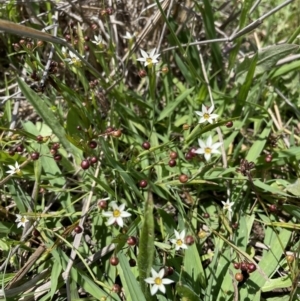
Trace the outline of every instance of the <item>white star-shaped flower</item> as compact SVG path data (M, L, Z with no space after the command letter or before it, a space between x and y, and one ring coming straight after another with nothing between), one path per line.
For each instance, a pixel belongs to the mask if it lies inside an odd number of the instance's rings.
M221 152L216 149L218 148L223 144L219 142L213 144L212 142L212 138L210 135L205 142L199 138L198 141L200 148L197 149L193 152L199 154L204 154L206 161L209 161L211 157L211 155L216 153L220 153Z
M29 223L29 221L26 216L21 216L23 215L16 214L17 218L15 222L18 223L17 226L17 228L22 227L20 226L25 227L25 225L28 221Z
M207 121L208 122L211 124L213 123L213 119L217 119L219 115L215 114L212 114L213 110L214 110L214 106L211 106L211 107L207 109L208 108L204 105L202 105L202 112L198 111L195 111L195 113L201 117L199 121L199 123L203 123Z
M184 243L185 237L185 230L182 230L181 233L180 233L175 230L174 231L176 239L175 237L175 239L171 239L171 241L174 245L175 243L175 249L176 251L180 249L186 249L188 248L186 244Z
M16 174L21 175L22 173L20 168L20 164L19 166L18 162L16 162L15 165L16 166L10 165L7 166L11 169L7 171L6 172L6 173L11 175Z
M232 207L234 204L234 202L229 202L229 200L225 201L227 202L222 201L223 206L223 210L229 210L227 211L232 212Z
M102 215L109 218L107 222L107 224L108 226L114 224L115 222L121 227L123 227L124 223L123 222L123 218L125 218L131 216L131 214L125 211L124 212L125 206L125 204L121 204L119 207L116 203L117 202L111 202L111 204L110 206L112 207L113 211L111 211L103 212Z
M68 62L71 66L72 64L79 67L80 65L81 67L81 61L73 52L69 51L69 58L66 58L64 61ZM85 57L83 56L82 56L83 58Z
M163 270L165 269L162 269L157 273L152 267L151 271L152 277L146 278L145 281L146 282L152 285L150 290L152 295L156 294L159 289L162 293L165 293L166 291L165 284L169 284L175 281L171 280L172 279L163 279L165 271Z
M130 34L127 30L125 36L121 36L125 39L132 40L135 36L135 34Z
M94 40L92 41L91 42L102 48L103 46L107 44L103 39L101 35L97 35L99 36L94 36Z
M144 62L144 66L147 66L152 67L152 65L158 63L158 62L157 58L161 55L159 54L155 54L156 48L154 48L149 54L143 50L141 49L142 58L141 58L136 59L141 62Z

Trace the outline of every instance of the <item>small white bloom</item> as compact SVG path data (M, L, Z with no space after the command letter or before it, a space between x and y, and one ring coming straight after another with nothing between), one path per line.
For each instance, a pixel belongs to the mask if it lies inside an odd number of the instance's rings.
M61 51L64 57L66 58L68 55L66 47L62 47Z
M25 227L25 225L28 221L29 223L29 221L26 216L21 216L23 215L16 214L17 218L15 222L18 223L17 226L17 228L22 227L20 226Z
M151 295L152 295L156 294L159 289L162 293L164 293L166 292L165 284L169 284L175 281L168 279L163 279L165 271L163 270L165 269L162 269L157 273L152 267L151 271L152 277L146 278L145 281L146 282L150 284L152 284L150 291L151 291Z
M81 61L73 52L69 51L69 58L66 58L64 61L68 62L70 65L81 66ZM83 56L82 56L83 58L85 57Z
M11 169L7 171L6 172L6 173L11 175L16 174L21 175L22 173L19 165L17 161L15 164L15 166L11 165L9 165L7 166Z
M211 124L213 123L213 119L219 118L217 117L220 116L216 114L212 114L213 110L214 110L214 106L211 106L208 110L207 107L204 105L202 105L202 112L198 111L195 111L195 113L201 117L199 121L199 123L203 123L207 121L208 122Z
M120 206L117 206L116 202L111 202L111 206L113 210L114 211L111 211L103 212L103 216L108 217L109 217L107 224L108 226L114 224L115 222L121 227L123 227L124 223L123 222L123 218L125 218L131 216L131 214L125 211L124 212L125 206L125 204L121 204Z
M232 207L234 204L234 202L229 202L229 200L228 200L225 202L222 201L223 206L223 210L229 210L227 211L232 212Z
M204 154L205 159L208 161L210 160L212 154L217 153L221 153L216 149L218 148L223 144L219 142L213 144L212 142L212 138L210 135L205 142L199 138L198 141L200 148L199 148L193 152L199 154Z
M141 49L141 53L143 57L136 60L143 62L144 62L144 66L148 66L152 67L152 65L158 63L158 62L157 58L161 55L159 54L155 54L156 48L154 48L149 54L145 52L145 51Z
M182 230L181 233L177 232L178 231L174 230L175 236L176 238L175 239L171 239L171 242L176 245L175 247L176 251L180 249L180 248L185 249L187 249L188 248L186 244L184 243L185 237L185 230Z
M101 35L97 35L99 36L94 36L94 40L92 41L91 42L102 48L103 46L107 44L103 39Z
M135 34L130 34L130 33L126 31L126 32L125 36L121 36L125 39L132 40L135 36Z

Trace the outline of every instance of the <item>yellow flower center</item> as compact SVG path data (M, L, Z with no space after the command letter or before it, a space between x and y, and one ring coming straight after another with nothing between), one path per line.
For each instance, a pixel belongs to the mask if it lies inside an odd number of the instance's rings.
M176 242L177 245L181 246L183 243L181 239L178 239Z
M210 118L210 114L206 113L203 115L204 119L209 119Z
M162 283L162 279L158 277L157 278L156 277L154 281L156 285L161 285Z
M16 169L15 172L18 176L21 176L22 175L22 171L20 169Z
M23 223L27 222L26 221L26 218L25 217L21 217L21 220L19 220Z
M210 149L212 148L206 147L204 150L206 154L210 154L212 150Z
M120 217L121 213L118 209L117 209L113 211L113 215L115 218Z

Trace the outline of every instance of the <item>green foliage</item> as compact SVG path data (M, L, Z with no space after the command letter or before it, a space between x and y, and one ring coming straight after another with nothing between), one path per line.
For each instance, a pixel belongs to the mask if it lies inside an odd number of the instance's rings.
M7 0L0 8L0 30L5 32L0 41L0 113L0 272L2 284L0 298L8 300L93 300L164 301L299 300L299 283L300 178L299 119L300 115L298 21L299 5L293 2L245 0L241 2L151 1L144 6L137 6L131 1L113 1L113 11L100 2L94 5L85 0L78 6L75 2L73 8L59 8L66 13L55 18L59 3L43 2L29 6ZM154 46L159 61L151 63L150 53ZM153 271L165 273L149 284ZM130 39L125 38L125 29L137 34ZM45 32L40 30L43 23L49 25ZM139 60L143 56L148 65ZM177 237L184 230L185 237Z

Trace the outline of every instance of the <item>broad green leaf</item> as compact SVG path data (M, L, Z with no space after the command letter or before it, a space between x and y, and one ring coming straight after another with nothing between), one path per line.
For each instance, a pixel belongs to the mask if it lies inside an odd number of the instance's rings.
M276 289L287 288L292 286L292 281L290 276L289 275L285 275L279 278L271 279L267 282L265 284L262 288L262 292L267 292L272 291Z
M189 246L187 250L185 250L185 254L183 263L184 267L184 271L193 279L193 285L195 285L195 289L199 294L200 290L199 284L203 289L206 287L206 278L199 253L196 244L192 244L194 245Z
M44 99L43 99L36 93L21 79L17 78L18 83L20 88L27 99L46 123L52 130L58 138L67 151L71 152L75 156L79 155L76 147L69 143L69 142L66 138L66 134L64 129L53 112L49 108L46 104Z
M174 102L170 102L165 108L162 112L161 111L157 120L158 122L166 117L170 117L173 112L180 104L180 103L186 99L186 97L192 93L194 89L194 87L186 90L175 99Z
M296 196L300 196L300 179L298 178L295 183L288 185L286 188L287 191Z
M296 205L286 204L285 203L282 207L282 209L286 211L298 219L300 219L300 207Z
M119 252L118 256L120 263L121 268L119 269L118 269L121 279L123 287L125 291L126 299L128 301L133 301L137 300L142 301L146 301L142 291L141 290L139 282L136 280L132 272L131 271L131 267L129 266L128 259L123 253L124 252Z
M260 50L258 53L258 59L254 76L255 77L271 70L276 64L279 60L289 55L294 52L295 52L299 49L299 45L289 44L282 44L278 45L273 45ZM238 66L237 71L237 76L241 81L245 76L245 72L247 72L249 67L250 67L251 61L247 56L242 63Z
M256 139L256 140L251 147L246 158L249 162L254 161L252 162L256 163L258 157L259 157L267 142L267 140L271 131L271 127L273 122L271 119L266 125L262 133Z
M179 295L182 299L180 300L193 301L200 301L202 300L198 298L200 297L188 287L182 284L178 283L176 285L176 290Z
M61 262L54 259L54 264L52 265L51 272L51 291L50 289L51 295L51 299L52 299L56 291L58 286L58 282L61 274L62 268Z

